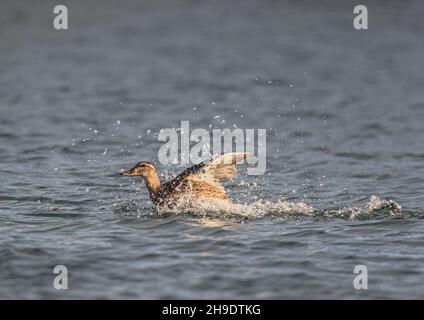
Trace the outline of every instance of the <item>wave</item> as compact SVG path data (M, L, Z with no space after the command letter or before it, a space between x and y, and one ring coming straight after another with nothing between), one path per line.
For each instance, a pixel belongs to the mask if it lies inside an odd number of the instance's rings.
M344 207L332 209L328 209L314 212L314 215L318 217L331 218L341 218L351 220L363 220L375 218L379 216L402 216L402 206L393 200L381 198L373 194L368 200L364 207Z

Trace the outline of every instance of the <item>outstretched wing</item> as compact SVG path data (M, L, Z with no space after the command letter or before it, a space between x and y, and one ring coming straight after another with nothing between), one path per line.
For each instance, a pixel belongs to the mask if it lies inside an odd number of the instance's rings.
M192 195L200 197L204 197L217 198L229 200L224 188L219 180L230 179L237 176L237 171L236 166L238 162L244 160L248 157L248 153L227 153L209 161L198 164L188 168L174 179L164 184L161 191L165 194L171 194L174 192L181 192L185 193L189 190Z
M237 176L237 163L244 160L248 157L248 153L227 153L209 161L198 164L187 169L176 178L184 178L192 180L200 180L210 182L212 181L217 182L220 180L229 179L233 178Z
M233 178L237 176L237 163L244 160L248 157L248 153L227 153L220 156L208 162L206 162L203 168L206 174L211 175L214 179L219 180L229 179Z

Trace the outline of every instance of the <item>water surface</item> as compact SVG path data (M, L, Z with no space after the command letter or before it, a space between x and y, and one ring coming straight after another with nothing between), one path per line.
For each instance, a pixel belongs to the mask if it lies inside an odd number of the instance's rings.
M242 3L185 1L177 2L111 1L61 1L69 8L69 31L56 31L52 27L54 1L42 1L35 6L31 1L7 1L1 4L0 21L0 298L172 298L247 298L251 299L316 298L424 298L424 218L424 142L423 2L369 1L369 31L355 31L352 26L354 2L247 1ZM239 202L257 203L242 217L235 212L220 215L203 213L156 215L141 180L118 176L119 171L141 160L157 160L159 129L179 127L181 120L189 120L192 128L267 128L267 172L259 177L244 176L226 184L232 197ZM53 266L61 264L69 268L69 290L53 289ZM353 267L359 264L367 266L369 274L368 291L353 289ZM184 167L158 165L164 179L181 171ZM302 203L312 210L298 209Z

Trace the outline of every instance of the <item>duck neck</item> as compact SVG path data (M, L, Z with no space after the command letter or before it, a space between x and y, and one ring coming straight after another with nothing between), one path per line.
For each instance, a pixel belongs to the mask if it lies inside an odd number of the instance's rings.
M156 172L157 171L150 171L150 172L143 176L144 180L149 191L150 198L153 199L158 191L159 191L161 185L160 180Z

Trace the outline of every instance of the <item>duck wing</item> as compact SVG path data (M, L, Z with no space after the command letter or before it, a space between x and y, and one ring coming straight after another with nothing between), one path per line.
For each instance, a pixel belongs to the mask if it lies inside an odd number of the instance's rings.
M172 197L174 195L189 193L197 197L216 198L229 200L224 188L220 181L221 180L233 178L237 176L237 163L248 158L248 153L227 153L214 159L189 167L174 179L165 183L162 187L160 193L162 198Z
M237 176L237 163L248 158L248 153L227 153L214 159L189 167L173 180L175 181L188 180L193 182L206 183L224 192L225 192L220 180L230 179Z
M193 166L188 168L175 178L176 180L181 178L201 180L211 180L211 179L216 181L234 178L237 176L237 163L247 158L249 154L247 153L227 153L216 158Z

